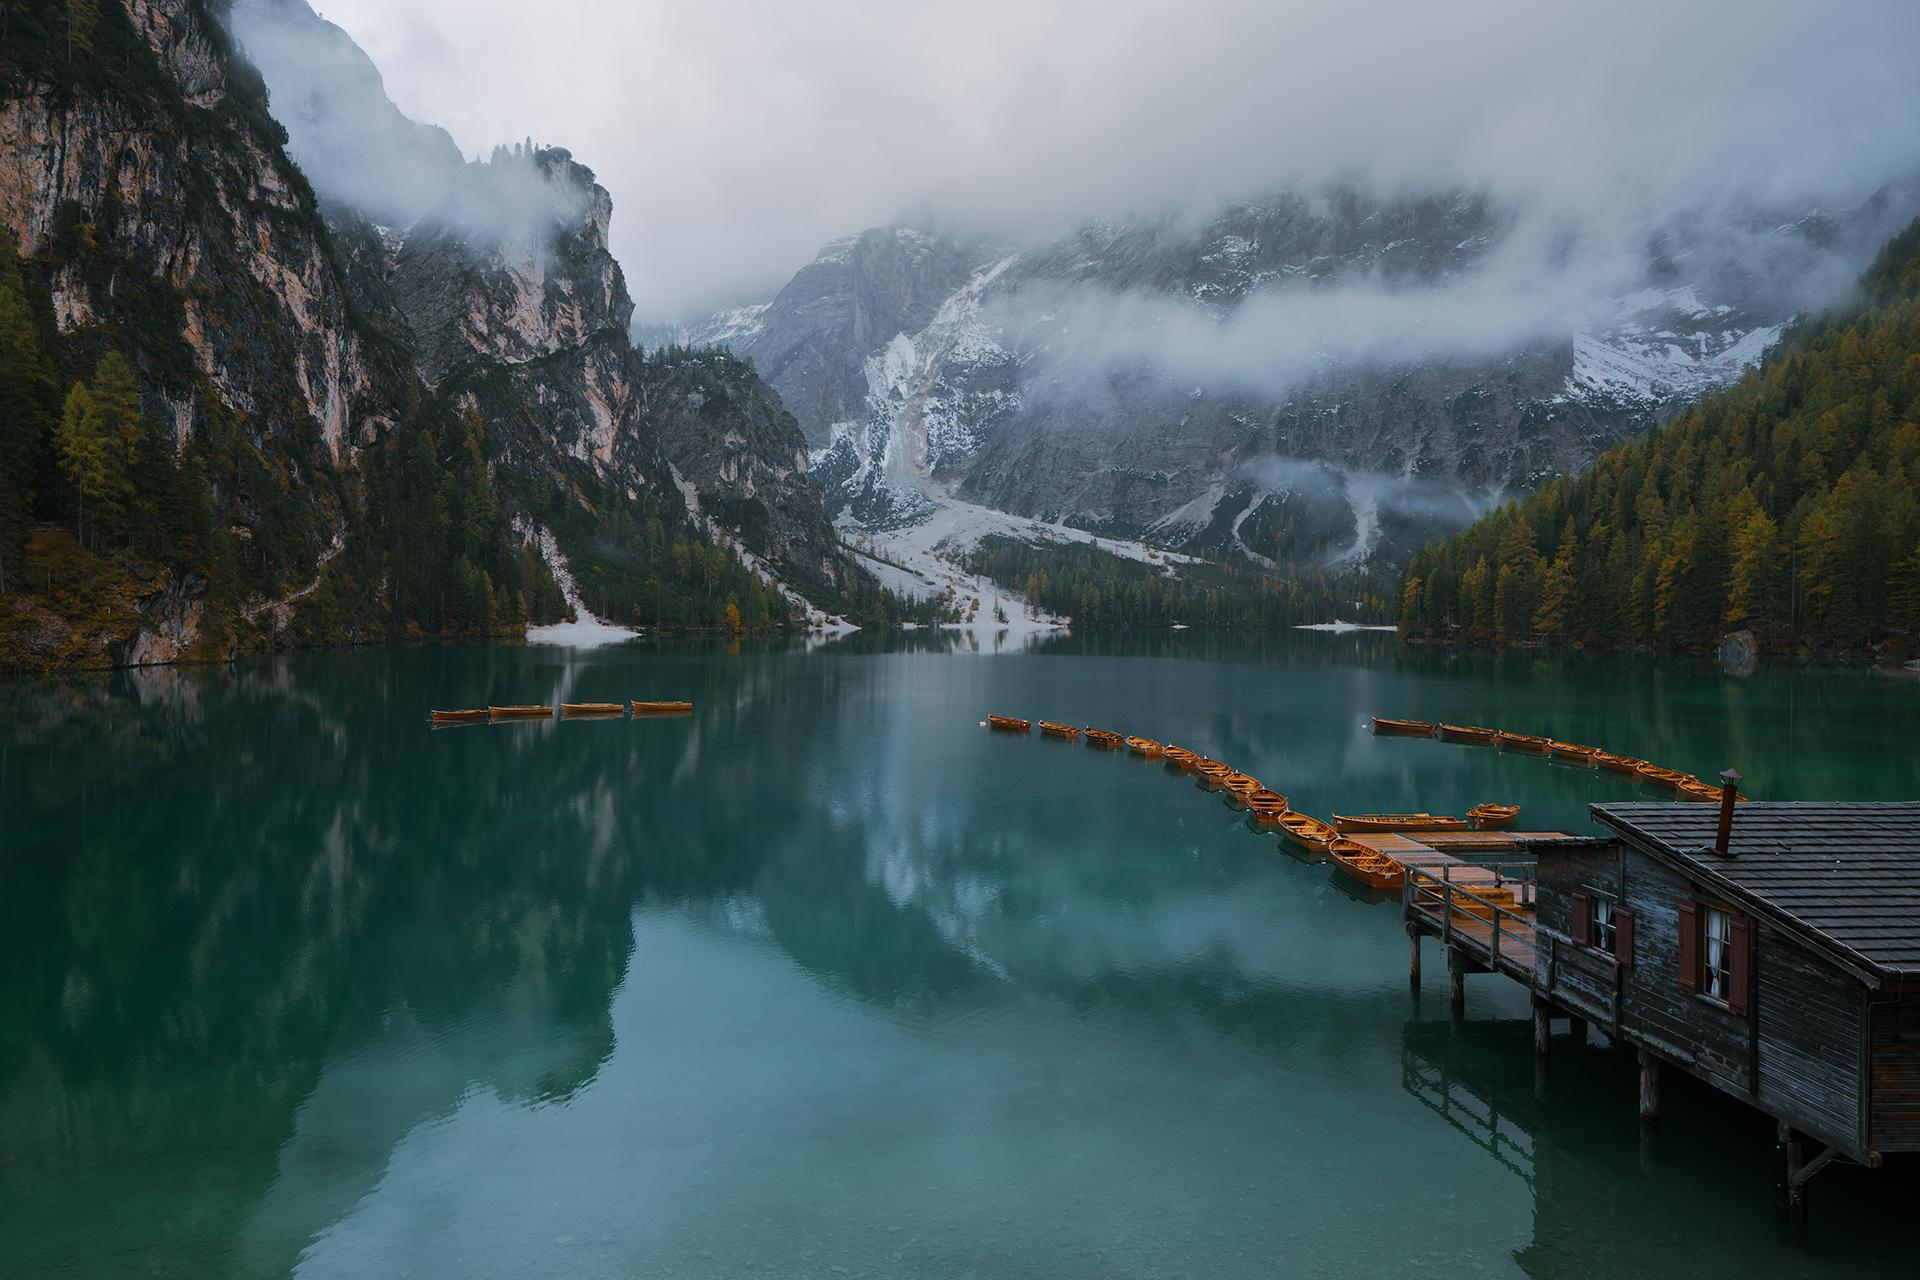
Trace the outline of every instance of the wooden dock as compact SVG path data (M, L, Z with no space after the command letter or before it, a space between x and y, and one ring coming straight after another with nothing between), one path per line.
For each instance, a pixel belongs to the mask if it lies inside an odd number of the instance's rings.
M1400 863L1407 873L1402 902L1411 944L1410 979L1419 982L1421 937L1433 936L1446 945L1454 1009L1464 1008L1464 975L1473 972L1498 972L1534 989L1538 964L1536 860L1530 855L1537 846L1575 838L1559 832L1465 832L1354 835L1353 840Z

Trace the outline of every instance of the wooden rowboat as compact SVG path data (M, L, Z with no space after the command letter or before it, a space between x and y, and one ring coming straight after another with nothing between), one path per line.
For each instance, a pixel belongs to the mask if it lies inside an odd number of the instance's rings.
M1688 778L1676 784L1676 790L1681 799L1718 803L1722 800L1722 790L1696 778Z
M993 714L988 714L987 721L990 728L1000 730L1023 733L1029 733L1031 729L1031 722L1025 719Z
M1692 780L1691 775L1649 764L1644 763L1636 768L1636 776L1643 781L1672 789L1676 788L1684 781Z
M493 720L520 719L551 718L553 714L553 707L543 704L529 704L525 705L489 706L488 710Z
M430 710L430 722L436 724L461 724L487 721L489 713L487 708L439 710Z
M565 717L611 716L623 714L627 707L622 703L590 702L586 703L561 703L561 714Z
M1201 775L1211 787L1220 787L1234 772L1230 767L1219 761L1208 758L1200 758L1193 766L1193 770Z
M1280 825L1285 829L1286 837L1298 845L1311 851L1322 853L1329 852L1332 842L1338 838L1338 833L1333 827L1318 819L1295 811L1289 811L1280 819Z
M1266 826L1282 826L1282 819L1290 811L1287 797L1267 789L1263 789L1246 798L1246 804L1256 824Z
M667 715L688 714L693 710L692 701L653 701L633 700L629 704L633 715Z
M1183 771L1194 770L1201 759L1196 753L1176 745L1168 745L1163 747L1161 752L1163 760L1169 765Z
M1331 843L1329 852L1344 873L1373 889L1382 890L1401 889L1405 883L1405 871L1403 866L1393 859L1352 841L1337 839Z
M1123 735L1113 732L1089 727L1083 731L1088 746L1106 749L1120 749L1124 743Z
M1481 804L1471 808L1466 812L1469 821L1476 830L1498 830L1508 828L1517 818L1521 809L1518 805Z
M1042 720L1038 723L1042 733L1053 737L1069 740L1079 738L1080 730L1074 726Z
M1161 744L1155 741L1136 736L1131 736L1125 739L1127 748L1134 754L1149 758L1161 757L1165 752Z
M1596 751L1593 758L1596 765L1603 770L1630 775L1635 774L1644 761L1601 751Z
M1590 767L1594 765L1598 749L1552 740L1548 744L1551 756L1555 759Z
M1500 732L1496 737L1496 745L1503 750L1521 751L1538 754L1546 754L1550 747L1550 740L1542 737L1504 732Z
M1432 723L1414 720L1395 719L1375 716L1371 718L1372 731L1377 734L1398 734L1420 736L1432 736L1436 729Z
M1437 734L1443 740L1486 745L1493 745L1499 736L1499 731L1489 728L1443 724L1438 725Z
M1231 773L1220 785L1238 799L1244 800L1257 792L1265 790L1263 784L1251 776L1239 773Z
M1468 830L1468 823L1456 817L1418 813L1414 814L1388 814L1334 815L1334 825L1339 832L1423 832Z

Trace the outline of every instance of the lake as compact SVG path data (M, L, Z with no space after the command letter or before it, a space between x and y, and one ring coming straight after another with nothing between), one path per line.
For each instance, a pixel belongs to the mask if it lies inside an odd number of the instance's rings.
M859 637L823 647L692 642L583 651L533 647L391 649L0 685L0 1276L1369 1276L1410 1272L1538 1277L1832 1275L1911 1265L1911 1177L1831 1169L1813 1183L1811 1243L1785 1245L1772 1214L1771 1121L1670 1075L1662 1129L1642 1139L1631 1057L1560 1035L1547 1077L1536 1081L1524 992L1497 976L1469 979L1467 1020L1449 1020L1438 947L1414 1002L1398 902L1369 901L1158 762L979 727L989 711L1091 724L1173 741L1247 769L1312 813L1521 803L1523 828L1586 831L1587 804L1650 794L1605 774L1433 741L1371 737L1368 713L1488 724L1583 741L1708 776L1735 765L1764 799L1920 797L1920 680L1768 668L1749 678L1625 659L1413 652L1381 634L1229 636L1064 637L1023 655L979 655L946 636ZM430 706L690 696L690 718L427 727Z

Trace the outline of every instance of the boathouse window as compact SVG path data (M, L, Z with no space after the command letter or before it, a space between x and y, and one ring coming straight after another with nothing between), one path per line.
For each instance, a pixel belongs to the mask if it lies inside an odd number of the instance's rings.
M1680 903L1679 974L1681 987L1724 1004L1731 1013L1745 1014L1748 1006L1751 962L1751 922L1724 907L1689 901Z
M1704 961L1702 976L1705 994L1725 1002L1730 992L1731 972L1731 948L1732 918L1728 911L1708 906L1703 913Z
M1614 898L1600 894L1576 893L1572 896L1571 927L1573 939L1576 944L1608 953L1623 965L1632 963L1632 911L1618 905Z

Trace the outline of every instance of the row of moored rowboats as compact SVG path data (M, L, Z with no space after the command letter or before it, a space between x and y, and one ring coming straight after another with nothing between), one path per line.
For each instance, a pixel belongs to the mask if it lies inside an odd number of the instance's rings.
M1390 890L1402 888L1406 871L1398 861L1346 837L1361 834L1502 829L1518 818L1519 806L1488 804L1469 809L1467 819L1429 813L1336 815L1332 824L1293 809L1287 797L1229 765L1178 746L1107 730L1042 720L1037 723L1043 735L1066 740L1084 740L1090 748L1128 751L1135 755L1160 760L1171 770L1197 775L1210 789L1222 791L1247 810L1256 826L1278 829L1285 839L1307 851L1331 857L1347 875L1374 889ZM1024 734L1032 732L1034 721L991 713L985 723L993 729Z
M584 702L559 704L558 713L562 718L602 718L620 716L630 713L636 717L684 715L691 713L693 704L689 701L661 701L629 700L625 702ZM435 725L446 725L550 719L556 714L555 707L545 704L519 704L467 709L430 711L430 722Z
M1671 790L1684 799L1719 802L1723 790L1701 780L1697 776L1662 767L1641 759L1610 753L1597 748L1483 727L1375 717L1371 720L1374 733L1432 737L1443 741L1486 746L1538 756L1581 767L1597 768Z

